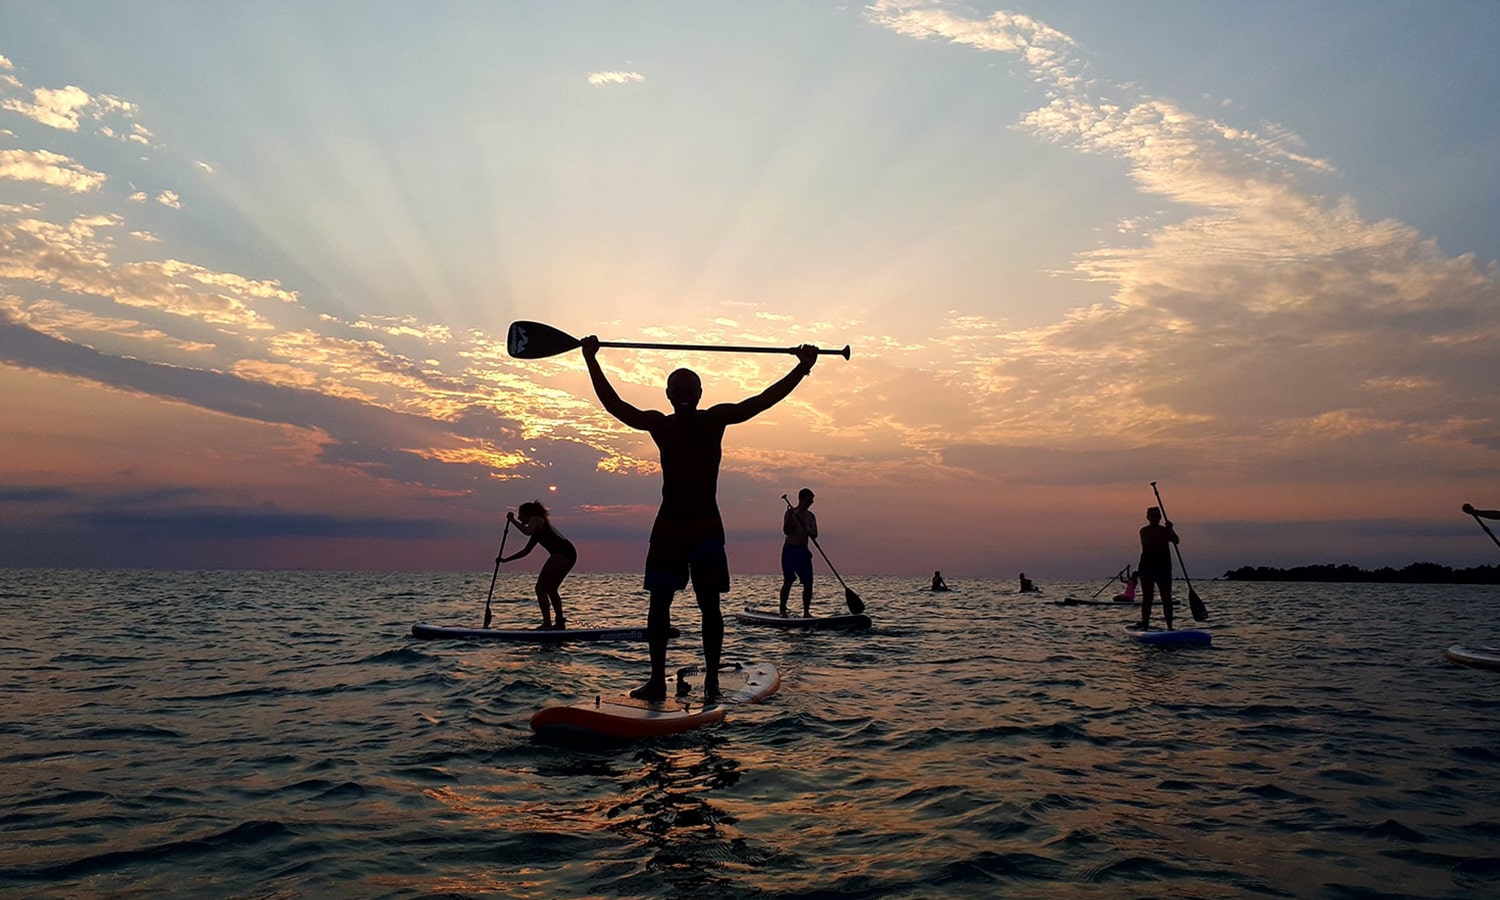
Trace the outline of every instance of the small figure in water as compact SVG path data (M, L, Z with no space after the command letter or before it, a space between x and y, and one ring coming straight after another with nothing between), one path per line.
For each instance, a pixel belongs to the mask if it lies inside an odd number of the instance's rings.
M498 557L497 562L509 562L527 555L539 544L550 553L538 576L535 589L542 617L542 629L557 630L567 627L559 592L560 585L577 561L576 547L550 524L549 512L538 500L519 505L520 518L508 511L507 520L530 539L523 549L509 557ZM555 614L555 621L549 610L549 603Z
M599 340L589 335L579 343L596 393L604 409L628 427L648 432L659 449L662 480L662 501L652 529L645 567L644 585L650 596L647 629L651 671L649 680L630 694L639 699L658 701L666 700L666 652L670 629L670 609L676 592L691 583L700 609L704 668L703 694L707 701L716 697L724 631L720 597L730 586L724 527L715 497L726 428L749 420L787 397L813 369L819 353L817 346L803 345L795 350L798 362L786 375L752 398L698 409L703 389L699 375L682 367L669 374L665 391L673 412L640 409L623 400L605 376L597 359Z
M1141 552L1136 574L1143 589L1140 621L1136 626L1145 630L1149 625L1154 590L1160 588L1163 613L1167 629L1173 630L1173 606L1171 590L1172 575L1171 546L1180 543L1170 520L1163 523L1161 510L1154 506L1145 511L1149 523L1140 529Z
M810 617L810 606L813 594L813 563L811 551L808 546L809 538L815 539L818 535L816 516L809 510L814 500L814 492L806 487L798 492L798 502L795 508L787 508L784 515L783 530L785 537L782 549L781 564L784 580L779 593L780 613L783 617L788 615L787 607L793 580L800 580L802 587L803 618Z
M940 571L935 571L932 578L930 590L936 592L948 591L949 589Z
M1023 572L1018 575L1019 581L1019 592L1032 592L1037 590L1031 580L1026 577Z

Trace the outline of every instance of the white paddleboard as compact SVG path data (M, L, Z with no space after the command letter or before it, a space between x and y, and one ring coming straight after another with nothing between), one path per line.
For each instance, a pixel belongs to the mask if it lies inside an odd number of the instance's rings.
M787 629L858 629L871 627L872 621L867 614L841 614L805 617L799 616L783 616L777 611L746 609L737 615L738 622L748 624Z
M1445 650L1445 655L1450 661L1465 665L1481 668L1500 670L1500 647L1485 645L1476 645L1454 644Z

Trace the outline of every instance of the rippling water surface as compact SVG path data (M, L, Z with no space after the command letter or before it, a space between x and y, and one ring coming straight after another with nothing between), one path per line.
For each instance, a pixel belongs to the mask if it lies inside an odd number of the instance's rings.
M779 695L700 732L632 745L580 748L534 741L527 720L538 707L634 687L645 674L644 644L537 647L411 639L412 622L479 625L490 572L471 574L0 571L0 736L0 892L42 897L98 895L641 897L841 897L1110 896L1475 897L1500 895L1500 673L1454 666L1441 658L1448 643L1500 639L1500 589L1488 587L1198 583L1212 617L1213 647L1159 650L1123 639L1131 606L1062 606L1064 595L1090 596L1098 584L1044 584L1042 594L1012 595L1010 583L971 581L934 598L914 579L852 578L876 623L869 633L786 633L730 623L725 657L775 661L785 678ZM636 576L573 575L565 584L570 624L639 624L646 604ZM497 625L531 625L530 574L502 579L494 606ZM696 605L680 596L670 666L698 660ZM776 579L742 576L724 606L772 605ZM819 612L842 606L838 585L820 581Z

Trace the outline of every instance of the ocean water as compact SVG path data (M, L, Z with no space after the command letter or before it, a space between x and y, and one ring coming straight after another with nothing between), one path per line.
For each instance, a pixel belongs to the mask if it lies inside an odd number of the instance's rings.
M624 746L561 746L534 740L527 721L540 706L629 689L645 676L644 644L533 646L413 640L412 622L479 625L490 574L0 571L0 895L29 897L304 896L867 898L1077 897L1487 897L1500 892L1500 674L1444 662L1447 644L1500 639L1500 588L1196 582L1210 612L1214 646L1154 650L1123 639L1133 606L1062 606L1064 595L1088 597L1103 583L1041 584L1042 594L1013 595L1011 582L953 579L955 594L923 594L920 579L850 578L876 622L868 633L787 633L727 623L726 659L770 659L782 669L783 689L766 704L735 708L723 723L694 733ZM640 623L646 606L636 576L573 575L564 586L574 626ZM493 605L497 625L530 625L538 616L526 573L502 578ZM696 604L680 596L670 666L699 660ZM776 579L743 575L724 607L771 606ZM842 590L823 579L815 609L840 611Z

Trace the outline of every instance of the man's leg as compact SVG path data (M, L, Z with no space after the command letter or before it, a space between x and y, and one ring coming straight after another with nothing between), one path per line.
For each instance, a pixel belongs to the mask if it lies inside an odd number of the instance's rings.
M784 618L788 613L787 607L791 588L794 578L794 574L790 571L784 571L784 580L780 590L779 601L780 599L780 613Z
M701 628L704 657L704 676L703 689L705 700L712 699L718 695L718 670L721 660L724 631L721 607L720 594L714 591L700 590L697 594L697 600L702 616Z
M803 609L803 617L810 617L810 608L813 596L813 590L812 579L808 577L803 583L802 597Z
M647 683L629 693L632 697L653 701L666 700L666 652L670 631L670 609L675 591L665 590L651 591L647 627L647 636L650 660L651 674Z
M1154 587L1153 579L1147 577L1142 577L1139 584L1142 593L1141 608L1141 617L1138 626L1143 629L1149 627L1150 614L1153 601Z
M1160 584L1162 608L1167 629L1169 630L1173 629L1173 606L1171 576L1167 576L1162 579Z

